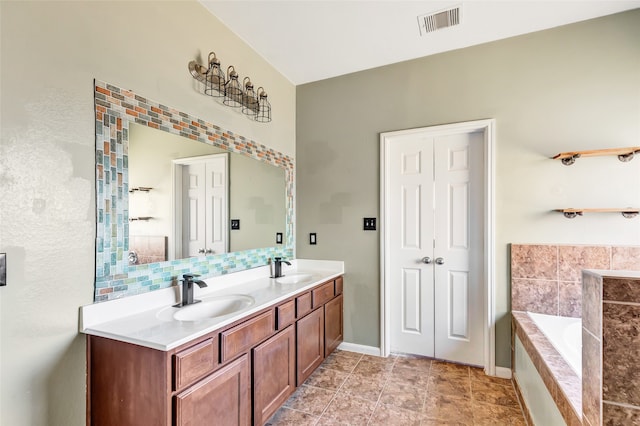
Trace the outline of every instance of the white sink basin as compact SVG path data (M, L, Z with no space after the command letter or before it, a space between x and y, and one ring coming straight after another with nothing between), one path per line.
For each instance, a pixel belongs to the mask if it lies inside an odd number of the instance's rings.
M306 273L292 273L282 277L276 278L276 282L282 284L296 284L301 283L307 281L311 281L313 275Z
M157 317L162 320L169 321L175 320L180 321L196 321L215 318L235 313L252 305L256 302L252 296L238 294L237 295L215 296L201 299L201 302L185 307L177 308L171 307L165 308L158 312Z

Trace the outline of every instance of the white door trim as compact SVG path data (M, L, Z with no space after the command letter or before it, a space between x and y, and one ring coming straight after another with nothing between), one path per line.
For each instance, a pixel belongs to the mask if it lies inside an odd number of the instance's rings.
M380 319L380 343L382 356L388 356L390 352L390 289L387 284L390 280L388 263L390 258L386 242L389 238L388 232L389 228L386 223L390 207L388 202L389 186L389 146L393 137L403 135L428 132L434 136L453 132L465 132L480 131L484 132L484 167L485 199L484 210L485 214L484 259L485 272L484 283L484 317L485 321L484 364L485 373L492 376L496 376L495 355L495 165L495 119L481 120L382 133L380 137L381 179L380 183L381 187L380 226L381 233L380 246L380 277L381 314Z

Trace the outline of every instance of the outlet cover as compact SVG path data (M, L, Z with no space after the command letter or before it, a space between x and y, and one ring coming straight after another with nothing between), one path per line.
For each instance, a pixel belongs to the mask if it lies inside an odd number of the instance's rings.
M364 218L363 221L363 230L368 231L375 231L376 229L376 218Z

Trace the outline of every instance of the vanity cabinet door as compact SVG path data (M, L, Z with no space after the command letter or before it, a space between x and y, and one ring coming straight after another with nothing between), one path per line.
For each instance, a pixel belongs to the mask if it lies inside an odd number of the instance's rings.
M295 379L295 370L296 354L294 325L290 325L285 329L253 349L253 383L254 425L263 425L277 410L295 390L296 386Z
M246 354L175 396L175 426L207 426L211 425L222 426L240 426L250 425L251 413L249 363L248 356Z
M296 328L297 352L297 384L299 387L324 360L324 308L320 307L302 319L298 320Z
M343 340L343 296L339 295L338 297L326 303L324 307L325 323L325 357L333 352Z

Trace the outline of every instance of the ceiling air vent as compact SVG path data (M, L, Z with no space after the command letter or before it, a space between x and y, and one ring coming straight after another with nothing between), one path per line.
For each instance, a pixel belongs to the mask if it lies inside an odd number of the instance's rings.
M460 24L460 5L452 8L434 13L418 16L418 23L421 36L438 30Z

